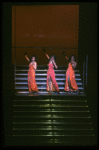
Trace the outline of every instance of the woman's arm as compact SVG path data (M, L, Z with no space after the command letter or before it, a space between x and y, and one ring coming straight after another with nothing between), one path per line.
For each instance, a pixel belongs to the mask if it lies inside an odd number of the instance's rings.
M66 56L64 50L63 52L63 56L68 60L70 59Z
M25 57L30 63L30 60L27 56L26 54Z
M52 60L53 63L56 69L58 68L54 60Z
M74 70L76 68L77 64L77 62L73 61L71 63Z
M43 51L48 59L50 59L50 58L47 53L46 53L44 48L43 47Z
M50 59L50 58L46 52L45 54L48 59Z
M66 56L64 57L68 60L70 59Z

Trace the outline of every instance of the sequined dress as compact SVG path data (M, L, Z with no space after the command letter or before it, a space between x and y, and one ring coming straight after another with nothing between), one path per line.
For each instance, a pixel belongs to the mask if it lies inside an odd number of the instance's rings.
M78 90L78 88L77 84L75 80L75 74L73 69L71 63L69 63L68 68L66 72L66 78L65 89L63 90L68 91L69 90L68 79L70 80L71 88L74 90Z
M48 66L47 77L47 90L48 92L51 87L51 91L56 91L54 90L59 91L58 85L56 81L55 76L54 68L53 64L50 64L49 62ZM50 87L49 88L49 86L50 86Z
M34 91L38 91L37 85L35 79L35 71L32 64L29 65L28 78L28 82L29 92Z

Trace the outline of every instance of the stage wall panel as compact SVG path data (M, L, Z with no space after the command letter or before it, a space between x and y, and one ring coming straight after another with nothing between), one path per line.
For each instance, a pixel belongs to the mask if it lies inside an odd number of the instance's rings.
M28 55L32 55L31 54L33 50L33 54L37 55L39 62L38 60L38 64L42 65L47 62L44 55L44 57L42 56L45 54L42 54L41 49L34 49L36 50L32 49L31 48L27 49L23 47L49 47L58 48L56 49L49 49L47 50L49 55L53 53L56 55L58 64L64 64L64 60L62 54L63 48L68 57L72 54L76 55L77 58L78 54L78 40L79 20L79 5L35 5L33 6L13 6L12 9L12 50L14 50L14 47L18 47L16 48L17 54L17 56L16 56L18 64L22 64L26 63L24 60L23 56L21 56L24 52L28 52ZM58 63L59 57L61 62L59 62ZM11 56L14 57L14 55ZM19 49L17 48L20 47Z

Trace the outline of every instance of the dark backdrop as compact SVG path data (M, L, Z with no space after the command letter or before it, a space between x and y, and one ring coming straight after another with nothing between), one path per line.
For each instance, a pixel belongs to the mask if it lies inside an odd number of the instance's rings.
M79 22L79 5L27 5L21 5L19 6L12 6L12 63L13 65L15 58L16 60L16 64L19 65L24 65L28 64L24 56L24 54L26 51L29 58L33 54L37 56L37 64L40 65L45 65L49 62L48 61L43 52L43 47L45 47L46 52L50 55L54 54L55 55L57 59L56 64L62 66L67 66L67 62L64 58L62 54L64 50L68 58L71 54L74 54L78 59L78 42ZM36 48L31 48L34 47ZM16 59L15 57L16 54Z

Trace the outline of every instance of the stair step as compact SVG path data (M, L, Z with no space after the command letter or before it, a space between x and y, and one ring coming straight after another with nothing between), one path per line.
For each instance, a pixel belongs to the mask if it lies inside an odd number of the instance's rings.
M37 111L40 113L45 111L46 112L52 112L53 113L58 111L61 112L61 110L63 114L65 112L70 113L74 113L72 112L78 113L76 112L77 110L79 114L79 112L84 113L89 113L88 110L89 109L87 105L85 106L81 106L77 105L73 106L73 105L65 107L59 106L60 105L56 106L52 106L48 105L50 106L45 105L47 106L43 105L42 106L41 108L40 105L32 106L34 105L30 106L29 104L24 106L20 105L14 105L14 111L17 112L21 111L22 112L26 111L27 112L33 112L33 110L36 114ZM52 108L53 111L51 111ZM39 112L38 110L39 109Z
M82 123L92 123L91 120L90 116L88 119L88 117L84 118L76 118L74 117L70 118L72 117L65 118L61 118L55 117L57 118L50 118L52 117L48 118L44 117L40 118L41 117L37 118L34 118L34 119L31 117L13 117L13 122L21 122L22 123L29 122L33 123L31 122L37 123L38 122L39 123L40 122L44 124L44 123L49 124L53 124L51 123L56 124L65 124L70 123L68 124L74 123L72 124L79 123L81 124Z
M29 90L25 89L22 90L22 88L19 92L19 89L16 94L18 93L23 94L25 94L26 97L26 95L31 96L29 94ZM73 94L74 96L74 92L72 92L69 94L69 92L66 92L60 91L60 94L66 95L64 94L70 95L72 95ZM49 91L48 93L45 89L45 91L39 91L38 95L41 94L39 95L49 94ZM81 97L83 95L84 97L84 93L82 92L79 93L82 94ZM53 94L55 94L55 92L50 92ZM76 91L75 94L77 93ZM31 95L33 96L32 93Z
M29 83L27 82L15 82L16 86L17 84L24 85L25 84L26 85ZM46 82L37 82L36 81L37 85L42 85L40 84L46 85ZM64 81L63 83L61 82L58 83L57 81L58 85L65 85ZM77 83L77 85L82 85L82 83Z
M15 89L28 89L28 86L23 86L19 87L21 86L16 86ZM38 89L41 89L46 90L46 87L41 87L43 86L39 87L38 85ZM83 90L83 87L78 87L79 90ZM64 90L64 87L59 87L59 89Z
M14 117L15 117L19 118L17 117L34 118L32 119L37 118L48 118L46 119L51 118L91 118L91 117L88 112L82 112L84 113L81 112L77 112L79 113L75 112L77 113L73 112L57 112L59 111L55 112L34 112L30 111L32 112L29 112L25 111L27 112L23 111L24 112L16 111L18 112L14 112Z
M53 136L55 135L51 136L37 136L39 137L35 136L17 136L19 135L15 136L14 134L13 138L13 142L15 145L19 145L28 146L26 145L33 146L61 146L59 145L64 146L80 146L84 145L88 146L88 145L92 146L96 145L94 140L94 136L89 135L85 136L87 135L83 136L85 135L81 136L67 136L69 135L65 136Z
M26 73L19 73L14 75L18 76L28 76L28 74ZM35 76L47 76L47 73L41 73L43 74L39 73L40 74L35 73ZM55 76L66 76L66 74L55 74ZM80 76L80 74L75 74L75 76Z
M57 102L59 103L62 102L60 103L65 102L69 102L69 103L73 102L77 103L75 102L87 102L87 100L86 99L82 100L84 99L59 99L61 98L57 99L52 99L54 98L48 99L50 98L46 99L46 97L44 100L44 97L42 101L42 99L35 99L37 100L33 99L17 99L17 98L13 101L16 102L31 102L29 103L34 102L38 102L36 103L40 102L43 103L41 102L47 103L45 102L49 103L52 102L50 103L54 102L58 103Z
M16 77L15 80L28 80L28 78L20 77ZM38 80L47 80L47 76L46 78L37 78L36 76L35 80L37 81ZM66 79L64 78L65 79L61 78L56 78L56 80L62 80L62 81ZM80 81L81 81L81 78L75 78L75 80Z
M60 96L56 96L54 100L54 96L50 96L50 98L45 96L40 96L48 94L47 90L46 92L47 70L47 66L43 69L40 68L36 70L36 75L35 77L36 81L39 91L38 96L33 96L29 94L28 83L28 70L29 66L17 66L15 72L16 70L15 85L15 91L21 95L23 95L21 97L17 96L14 97L17 98L13 100L13 120L12 124L13 128L12 135L13 133L13 143L20 144L25 144L29 145L29 144L33 145L37 143L37 145L41 144L45 145L50 144L60 144L58 145L65 144L71 144L69 145L76 144L82 144L90 142L92 143L90 144L94 143L94 135L93 124L92 124L90 112L87 100L84 96L74 96L80 93L77 92L71 92L70 94L73 96L63 96L65 95L69 93L69 92L65 92L64 89L66 78L66 67L60 68L58 69L60 70L55 70L56 80L59 86L60 94ZM75 70L76 81L80 92L83 90L82 83L82 79L81 79L79 70ZM57 95L57 92L52 92L52 95ZM36 95L36 92L33 94Z
M51 104L44 104L40 105L34 104L36 105L32 104L23 104L25 105L19 104L15 104L14 107L20 107L20 109L24 107L24 109L32 107L32 108L36 107L34 108L43 108L44 110L44 108L48 109L49 107L49 109L54 108L72 108L76 107L77 108L78 107L83 108L81 107L85 107L85 108L89 106L85 104L81 105L82 104L74 104L76 105L72 104L73 105L68 104L64 105L56 104L49 105Z
M70 130L62 131L61 129L61 132L57 131L55 132L54 130L54 134L52 131L42 131L41 129L41 133L39 129L39 131L34 130L36 131L30 130L29 132L29 129L27 134L27 131L23 130L20 131L16 130L15 132L14 130L14 135L12 136L60 136L58 137L63 136L63 137L66 136L93 136L95 135L91 132L89 131L91 130L84 130L86 131L82 130Z
M22 69L17 69L14 71L24 72L22 71L27 71L27 73L29 69L24 69L26 70ZM41 69L43 70L36 70L36 72L47 72L49 70L45 69ZM56 72L65 72L66 74L66 70L53 70ZM79 70L74 70L74 72L79 72Z
M43 126L41 125L45 126L44 125L46 126L54 125L58 126L56 125L60 126L64 126L65 128L64 124L67 126L71 127L71 126L75 127L76 126L84 126L82 127L87 126L89 127L90 125L92 128L92 122L91 121L87 122L77 122L79 123L75 122L59 122L54 120L50 121L52 120L46 120L44 121L39 121L41 122L37 121L39 122L34 121L32 122L33 121L29 122L23 122L25 121L21 122L13 122L14 127L15 126L17 126L21 125L19 126L23 125L21 126L25 125L34 126L35 124L36 128L38 126Z
M16 129L20 129L24 130L21 128L31 129L36 130L34 129L39 130L37 129L41 130L45 130L43 129L48 130L52 130L50 129L57 130L55 129L60 130L66 130L64 129L69 130L67 129L71 130L69 129L74 130L72 129L76 130L75 129L81 130L80 129L84 130L85 128L85 130L88 129L93 129L92 126L93 125L89 123L88 125L88 123L84 124L75 123L77 124L73 123L75 124L71 123L73 124L65 124L65 127L64 124L56 124L52 123L52 125L42 124L37 124L39 123L35 124L37 123L34 124L34 122L29 124L30 123L26 123L26 125L23 121L23 123L13 122L13 125L14 129L18 128Z
M73 101L75 102L60 101L53 102L49 101L50 102L46 101L36 101L38 102L34 101L25 101L27 102L23 101L14 101L14 107L33 107L38 108L38 106L40 110L41 108L42 106L44 110L44 111L53 112L51 111L56 112L57 112L58 107L77 107L75 106L79 107L83 106L81 107L85 106L83 107L87 107L89 106L85 103L87 102L79 101L81 102L77 102ZM38 110L39 113L41 111L39 110ZM48 107L50 108L45 108ZM33 109L32 112L34 111ZM63 112L65 112L64 110ZM75 110L74 112L76 112ZM56 108L53 108L54 107ZM67 113L67 110L66 111Z

